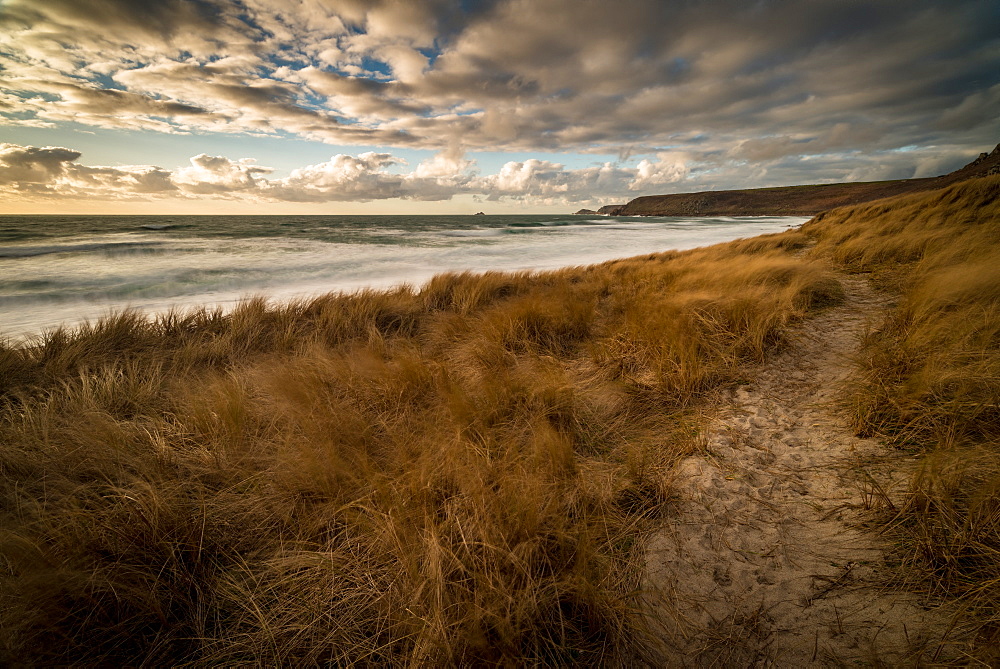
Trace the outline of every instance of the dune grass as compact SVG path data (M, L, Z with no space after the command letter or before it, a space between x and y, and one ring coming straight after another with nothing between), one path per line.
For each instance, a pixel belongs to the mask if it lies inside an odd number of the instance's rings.
M333 664L428 665L475 664L633 665L656 657L635 602L644 534L667 507L671 465L697 447L698 418L716 391L745 377L747 368L781 345L785 325L841 298L840 286L821 263L791 257L808 239L789 233L681 253L667 253L554 272L441 275L421 287L325 296L281 305L251 298L230 313L194 309L149 319L127 311L75 329L50 331L28 346L0 348L0 661L36 664Z
M657 663L656 646L636 609L644 536L669 509L671 465L698 448L698 423L718 390L746 379L750 367L781 346L786 325L842 298L828 263L866 274L901 297L863 340L849 406L857 429L925 456L907 496L887 516L884 530L896 539L899 581L962 607L958 624L976 629L983 662L1000 662L1000 546L1000 177L987 177L935 191L826 212L798 230L686 252L664 253L549 273L442 274L421 287L339 294L279 305L251 298L230 313L195 309L148 319L127 311L72 330L50 331L29 345L0 347L0 661L36 664L197 664L573 665Z
M899 302L865 338L860 349L858 378L849 400L856 425L862 433L876 435L927 455L902 507L890 514L886 530L899 541L900 579L908 585L954 601L961 607L960 622L976 630L984 663L1000 663L1000 509L1000 176L958 183L946 189L827 212L804 226L802 231L818 241L814 251L853 271L871 272L876 281L900 294Z

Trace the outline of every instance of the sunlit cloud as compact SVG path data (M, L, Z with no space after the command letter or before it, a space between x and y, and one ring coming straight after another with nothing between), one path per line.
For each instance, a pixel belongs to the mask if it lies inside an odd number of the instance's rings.
M39 147L0 144L0 195L27 200L68 194L95 199L178 197L191 198L219 198L266 202L312 202L369 201L399 198L426 201L448 200L459 194L470 194L493 200L580 202L631 191L643 192L681 179L685 173L683 163L668 155L658 162L642 160L637 167L626 168L609 164L568 170L564 165L543 160L509 161L496 174L480 175L474 162L453 151L444 151L408 170L406 161L389 153L364 152L357 155L338 154L321 163L303 166L280 178L272 176L274 170L249 158L236 159L200 154L191 158L188 165L171 171L155 166L93 167L80 164L81 152L61 147Z

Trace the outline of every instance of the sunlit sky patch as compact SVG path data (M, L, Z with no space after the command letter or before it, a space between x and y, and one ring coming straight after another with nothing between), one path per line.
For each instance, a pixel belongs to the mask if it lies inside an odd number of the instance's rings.
M346 213L531 212L592 207L654 193L931 176L955 169L1000 139L1000 4L980 0L782 1L546 0L429 0L0 0L0 212Z

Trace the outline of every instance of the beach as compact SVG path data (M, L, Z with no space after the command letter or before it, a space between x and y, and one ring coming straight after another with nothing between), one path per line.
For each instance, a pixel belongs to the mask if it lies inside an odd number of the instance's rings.
M691 249L538 272L496 271L439 274L423 284L285 300L246 299L228 310L188 309L152 318L126 311L22 345L0 347L1 453L5 573L0 580L0 661L195 664L284 664L673 666L686 657L703 666L959 663L970 656L988 665L997 660L998 399L997 176L935 191L826 212L793 229ZM466 226L459 237L559 238L552 233ZM275 234L263 248L291 243Z
M227 309L249 294L280 300L368 288L383 288L405 283L419 285L442 271L546 270L668 250L682 250L789 228L807 220L800 217L716 217L712 218L553 216L10 216L0 218L0 336L16 338L128 308L159 314L171 308L220 306Z

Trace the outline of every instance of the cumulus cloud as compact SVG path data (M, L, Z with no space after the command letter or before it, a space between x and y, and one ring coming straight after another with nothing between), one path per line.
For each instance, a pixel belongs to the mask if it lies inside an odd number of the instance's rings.
M475 169L475 162L465 159L463 151L456 147L437 153L431 158L420 163L414 173L418 178L458 179Z
M681 181L688 175L687 165L684 156L668 153L663 153L659 155L657 162L646 159L641 160L636 169L636 174L627 187L632 191L641 191L653 188L658 188Z
M124 197L141 197L152 194L161 194L176 190L167 171L151 166L101 167L86 166L76 163L81 152L61 147L34 147L3 143L0 147L0 192L11 197L24 197L51 196L68 197L94 195L117 198Z
M535 159L505 162L495 173L481 174L476 163L456 147L442 151L413 166L388 151L333 155L329 160L293 169L287 176L277 176L273 168L257 164L254 159L199 154L174 170L152 165L92 166L79 163L81 152L70 148L24 146L0 143L0 195L9 202L64 198L86 198L91 200L222 199L254 203L302 202L363 202L394 199L442 201L466 194L489 200L558 205L578 204L595 205L626 201L641 195L727 187L729 183L793 183L820 158L810 155L785 156L754 165L733 164L728 154L706 158L679 151L664 151L635 163L607 162L573 169L554 161ZM952 149L908 147L901 151L876 153L866 163L850 152L824 154L822 161L846 182L931 176L954 170L970 160L966 151ZM731 153L745 150L739 145Z
M469 160L457 149L443 151L409 169L406 161L390 153L364 152L357 155L337 154L327 161L297 168L284 177L275 177L273 169L248 158L238 159L200 154L191 158L188 165L171 170L155 166L89 166L78 163L81 152L61 147L36 147L0 143L0 194L12 199L34 199L57 196L84 197L92 199L220 198L253 202L326 202L401 199L432 201L448 200L459 194L470 194L492 200L513 200L540 203L596 202L601 199L619 199L625 194L647 194L682 177L686 170L682 159L674 154L664 154L656 161L642 160L634 168L609 163L570 170L561 164L543 160L509 161L496 174L480 175L474 160Z
M628 199L637 195L658 192L666 185L679 181L687 174L687 168L682 157L664 152L656 160L642 159L635 168L609 162L596 166L567 170L563 164L543 160L531 159L522 162L512 161L505 164L497 174L475 179L472 183L491 200L508 198L538 202L587 202Z
M203 195L212 194L227 195L247 191L256 191L266 184L266 175L274 171L270 168L257 166L252 158L235 161L225 157L200 154L190 159L190 166L178 169L172 176L172 182L190 193Z
M326 162L293 170L289 177L274 182L272 191L265 195L270 198L290 201L366 201L406 196L402 177L388 173L387 168L403 161L387 153L364 152L356 157L344 154L336 155Z
M81 156L80 152L60 147L26 147L5 143L0 145L0 184L24 184L45 183L57 178L65 172L67 164L70 164Z

